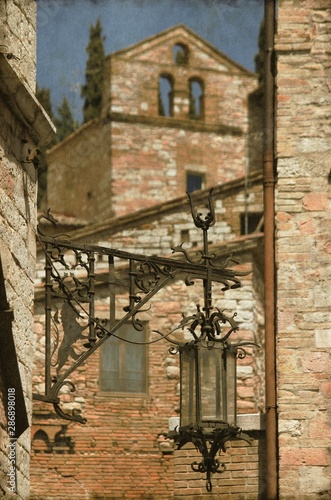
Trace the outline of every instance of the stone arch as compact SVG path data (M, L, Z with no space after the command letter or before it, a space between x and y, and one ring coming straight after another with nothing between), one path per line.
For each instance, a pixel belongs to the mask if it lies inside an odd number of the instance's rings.
M159 78L158 97L158 106L159 116L163 116L168 117L173 116L173 106L174 84L174 79L172 75L168 74L160 74Z
M173 60L176 65L187 65L189 61L189 51L188 47L184 44L180 43L178 43L174 45L173 50Z
M202 119L204 116L204 83L202 79L198 77L193 77L189 79L189 117L192 119Z

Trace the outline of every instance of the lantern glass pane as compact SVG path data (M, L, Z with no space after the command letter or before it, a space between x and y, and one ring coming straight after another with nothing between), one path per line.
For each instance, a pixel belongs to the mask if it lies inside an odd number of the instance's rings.
M204 421L226 421L226 408L227 404L226 397L226 378L223 351L223 345L217 344L210 349L201 345L198 351L200 382L200 411L199 420Z
M227 388L227 422L232 425L236 425L236 402L237 398L236 383L236 350L232 351L226 348L226 376L227 380L226 384Z
M186 426L191 424L195 424L197 420L196 409L197 405L196 398L196 349L186 346L181 353L180 361L181 363L181 412L180 427Z

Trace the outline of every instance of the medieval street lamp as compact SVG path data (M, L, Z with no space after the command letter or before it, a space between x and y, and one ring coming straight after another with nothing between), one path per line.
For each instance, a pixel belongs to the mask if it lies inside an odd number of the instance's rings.
M178 450L191 441L202 455L201 463L193 462L191 466L193 470L207 474L206 485L207 491L212 492L211 473L221 473L225 471L225 464L220 462L215 456L221 450L226 452L225 443L231 440L241 439L251 444L251 438L242 432L236 424L236 401L237 397L236 384L236 359L245 357L246 353L243 346L257 346L250 342L231 344L230 335L239 328L233 317L228 317L218 309L214 310L212 304L212 283L211 274L214 256L209 255L207 232L211 225L215 224L215 217L210 195L209 202L209 213L203 219L201 214L194 215L194 211L191 196L190 199L192 216L196 226L202 229L204 237L204 250L202 254L202 261L208 267L207 277L203 280L204 292L204 307L197 306L197 314L183 320L180 327L189 326L188 331L193 336L193 340L179 345L175 348L169 348L172 354L180 353L180 426L168 435L176 441ZM232 287L240 286L239 282Z
M179 349L180 355L180 382L181 386L180 407L180 426L168 435L176 441L178 450L188 443L193 443L202 456L201 463L193 462L190 467L195 471L207 474L206 483L206 490L212 491L211 474L225 472L225 465L215 458L219 450L226 451L225 442L233 440L241 439L251 443L251 439L236 426L236 358L238 354L238 347L224 342L205 341L200 339L185 344Z
M203 281L203 305L197 305L196 313L188 317L184 316L178 327L166 334L156 331L160 338L171 343L170 354L180 354L180 426L169 433L179 449L188 443L193 443L202 456L201 463L193 462L191 466L194 471L206 473L206 491L212 491L211 474L224 472L225 466L216 456L218 452L226 450L225 442L237 439L251 441L236 424L236 360L246 356L244 347L257 345L250 342L231 343L230 335L239 328L234 315L230 318L212 304L212 283L222 283L222 291L242 286L238 278L247 274L227 268L230 258L222 265L217 264L215 255L208 252L208 230L216 221L211 191L208 198L208 213L204 215L195 211L192 198L189 194L191 212L195 226L203 231L203 248L197 261L180 245L173 249L174 253L182 253L186 259L175 259L152 256L148 257L103 247L84 244L77 244L65 238L50 237L38 228L40 244L44 251L46 260L45 301L46 323L45 358L45 394L34 394L34 399L52 403L57 414L64 419L85 423L85 419L77 412L65 413L60 406L60 394L63 386L69 386L71 391L75 391L75 385L67 378L112 335L122 340L118 333L121 326L130 320L137 331L141 330L142 324L137 315L156 293L176 280L184 280L187 285L193 285L196 278ZM102 280L108 282L114 298L116 286L126 286L128 290L128 304L122 309L126 312L120 320L116 320L115 299L111 299L110 318L99 320L95 315L95 285L98 278L95 267L98 255L108 260L108 278ZM115 259L125 260L129 263L126 277L123 281L115 269ZM171 335L175 330L186 330L190 340L181 343ZM56 222L48 211L43 217L55 226ZM82 326L79 321L82 317L87 318L87 324ZM62 333L60 333L59 318L61 311ZM83 331L88 331L88 335L82 335ZM73 347L80 349L79 354Z

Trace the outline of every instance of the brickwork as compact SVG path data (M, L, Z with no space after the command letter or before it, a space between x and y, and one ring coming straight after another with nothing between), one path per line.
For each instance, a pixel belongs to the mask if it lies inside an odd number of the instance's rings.
M152 206L161 198L166 200L182 196L186 189L186 174L193 172L203 175L207 187L230 180L243 174L243 163L245 144L244 138L233 135L221 135L214 132L194 131L143 125L114 124L112 128L113 160L113 204L115 212L119 215L132 212L138 207Z
M53 147L49 162L49 178L47 194L47 206L52 208L52 213L58 213L66 218L75 216L75 224L81 221L85 222L89 219L98 220L102 212L103 217L109 217L113 212L111 201L112 174L111 165L111 128L109 124L94 120L83 126L60 145ZM106 190L107 195L103 197L99 196L100 192Z
M178 26L129 48L110 55L107 61L102 118L99 122L85 125L49 153L49 173L48 206L52 207L53 212L93 222L97 221L101 213L108 217L112 212L119 216L168 200L182 196L187 190L186 176L193 173L202 176L205 188L243 176L247 161L248 97L257 87L256 76L225 56L184 26ZM173 96L174 107L172 116L159 116L158 102L159 90L159 77L164 74L171 75L174 81ZM189 81L193 77L203 83L204 114L199 119L192 119L189 115ZM189 53L187 65L175 64L173 53L174 46L179 43L185 45Z
M192 461L200 462L199 454L193 448L176 451L174 463L175 463L174 489L175 491L174 500L195 500L201 498L207 500L218 499L216 498L255 500L265 498L265 466L263 458L264 440L264 434L259 432L250 432L248 433L253 440L251 446L249 446L241 441L235 441L231 443L225 454L223 454L218 458L224 464L226 468L224 472L213 476L213 486L211 494L206 494L205 487L205 481L203 477L199 477L196 472L192 471L191 466Z
M73 454L43 453L40 449L40 443L33 441L33 452L31 476L32 487L31 498L86 498L86 493L92 498L143 498L166 499L172 497L173 481L173 465L172 454L162 453L160 444L164 441L163 434L167 432L168 424L168 417L174 414L177 398L178 373L168 369L175 366L176 360L170 359L166 347L159 344L152 344L148 350L149 366L149 387L146 395L120 394L100 391L100 352L96 353L72 378L78 387L74 398L70 398L68 394L63 397L68 401L63 405L66 410L72 408L81 409L88 420L87 425L73 424L68 425L67 435L74 440L75 445ZM61 427L62 422L42 412L41 405L37 403L34 409L35 419L34 434L41 429L45 431L50 440ZM101 302L97 308L97 314L102 317L104 306ZM168 312L178 304L171 303L164 313ZM153 339L153 334L149 333L149 338Z
M163 74L171 75L174 80L174 118L188 119L189 106L189 89L188 82L193 76L204 82L204 118L206 123L213 124L223 124L232 127L247 127L247 96L256 86L255 75L239 65L220 52L183 25L179 25L142 42L109 56L109 77L105 87L104 114L110 111L130 114L152 116L158 116L158 77ZM188 60L186 64L175 64L173 50L177 44L184 45L188 52Z
M331 432L331 396L330 275L331 269L330 246L331 213L330 208L330 111L331 107L330 80L330 55L331 13L330 2L321 0L296 2L283 0L278 4L278 31L276 41L278 64L277 89L277 145L278 167L277 221L278 309L278 346L277 351L278 373L279 444L279 477L280 499L330 498L331 488L330 436Z
M68 424L67 434L75 441L74 453L61 454L45 449L45 440L37 439L43 429L51 443L63 423L54 417L50 408L36 402L34 408L33 449L31 475L32 489L31 498L64 498L73 494L77 498L85 498L86 492L93 498L142 498L169 499L178 494L183 498L183 489L173 472L177 465L177 451L174 456L173 445L163 438L168 429L168 418L179 415L179 374L178 359L168 353L168 346L161 342L148 346L148 391L145 396L119 395L100 391L100 351L96 353L72 378L78 389L71 397L68 391L64 396L65 408L81 410L88 420L87 425ZM242 200L249 200L249 211L260 212L262 208L260 176L255 175L250 178L245 196L245 183L242 178L214 189L216 211L220 219L210 232L210 241L214 243L212 247L222 263L231 250L226 244L230 245L242 260L237 270L251 272L242 281L242 288L223 293L217 285L214 290L215 306L230 313L237 311L241 329L238 337L242 340L252 340L263 346L262 282L261 273L261 234L238 237L236 233L240 230L240 213L243 209ZM71 233L71 239L147 254L170 255L170 249L185 239L185 248L195 253L201 246L201 233L193 225L186 197L131 215L107 221ZM183 283L177 282L160 291L151 301L149 311L139 314L140 319L148 322L150 340L156 338L155 330L167 333L181 322L181 313L190 314L201 299L201 285L187 288ZM243 413L255 413L263 409L263 349L238 362L238 412ZM35 320L37 337L34 378L34 387L38 392L43 386L42 363L44 320L42 299L42 266L38 263L38 271ZM239 473L255 493L258 489L257 456L241 447L245 464ZM96 289L98 317L107 317L109 306L108 287L101 283ZM203 480L192 472L193 491L205 494ZM117 319L123 316L122 308L127 303L118 290L117 299ZM227 485L233 482L238 468L228 467L233 471L225 474ZM202 192L198 197L200 206L205 204L208 192ZM106 261L96 262L96 272L103 272ZM184 451L184 456L193 461L192 455ZM233 493L244 484L239 481L238 488L233 487Z

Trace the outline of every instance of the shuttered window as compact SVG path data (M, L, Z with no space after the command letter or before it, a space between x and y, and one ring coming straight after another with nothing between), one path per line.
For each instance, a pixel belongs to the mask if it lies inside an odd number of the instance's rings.
M102 347L101 358L101 368L100 387L102 391L106 391L126 393L147 393L147 346L142 343L146 342L146 323L142 331L138 331L130 324L124 324L115 334L123 340L121 340L113 336L108 339ZM133 344L126 341L133 341L141 344Z

